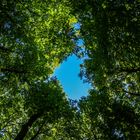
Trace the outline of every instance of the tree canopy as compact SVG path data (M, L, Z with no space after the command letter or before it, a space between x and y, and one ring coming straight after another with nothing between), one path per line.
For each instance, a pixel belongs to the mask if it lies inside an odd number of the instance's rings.
M29 0L2 0L0 7L0 97L0 138L4 140L92 140L96 139L103 140L123 140L140 139L140 49L140 0L120 0L116 1L110 0L79 0L75 1L63 0ZM67 98L60 83L57 78L52 76L54 69L72 54L76 54L80 58L86 58L81 66L81 71L79 75L84 81L90 83L92 87L89 91L88 97L82 97L78 102ZM84 46L78 46L77 41L79 38L83 40ZM77 23L81 24L80 29L76 30L73 25Z

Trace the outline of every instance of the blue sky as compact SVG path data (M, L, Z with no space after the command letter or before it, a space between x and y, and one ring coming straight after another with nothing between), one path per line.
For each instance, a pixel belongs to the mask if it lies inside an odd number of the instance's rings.
M81 60L74 55L72 55L57 68L56 69L54 75L57 76L58 80L60 81L62 85L64 90L68 96L68 98L75 99L80 99L80 97L85 96L89 95L88 94L88 90L90 87L90 85L86 83L83 83L83 82L78 75L80 71L80 65L82 62Z
M81 26L82 25L78 22L79 23L74 23L73 26L75 30L80 30Z

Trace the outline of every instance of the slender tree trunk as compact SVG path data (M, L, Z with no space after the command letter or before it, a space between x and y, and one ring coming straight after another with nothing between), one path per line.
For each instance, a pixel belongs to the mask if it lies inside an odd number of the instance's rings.
M28 121L23 125L20 131L17 135L15 139L13 140L23 140L27 133L28 133L29 129L32 125L41 115L42 114L35 114L33 115L32 115Z

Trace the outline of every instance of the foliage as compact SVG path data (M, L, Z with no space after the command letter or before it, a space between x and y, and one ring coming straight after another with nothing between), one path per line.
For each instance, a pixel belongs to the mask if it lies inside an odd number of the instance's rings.
M0 110L1 114L0 121L0 137L4 140L12 139L19 140L59 140L76 140L99 139L103 140L140 139L140 85L140 39L140 4L139 0L126 0L122 1L102 0L76 0L78 1L58 0L32 0L28 1L24 0L2 0L0 7L0 97ZM84 53L87 58L81 66L81 77L93 86L87 97L83 97L78 101L68 100L59 82L56 77L51 77L55 68L70 55L73 54L82 57ZM77 40L82 38L84 42L84 48L76 46ZM81 27L77 30L73 28L76 23L80 23Z
M23 1L3 1L1 7L1 39L0 37L1 42L0 46L1 54L1 66L0 68L3 73L1 77L1 81L7 82L7 86L12 84L18 82L20 85L26 81L35 80L40 80L48 77L53 71L56 66L66 57L72 52L73 48L71 47L73 43L70 38L67 34L71 27L70 27L68 22L70 17L69 10L65 5L65 3L49 2L48 1L44 2L40 2L38 1L29 1L31 2Z

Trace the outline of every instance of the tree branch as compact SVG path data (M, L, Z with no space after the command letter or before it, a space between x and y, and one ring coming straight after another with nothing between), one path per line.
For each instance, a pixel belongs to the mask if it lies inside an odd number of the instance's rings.
M22 74L26 72L22 70L18 70L14 68L1 68L1 70L0 68L1 72L5 72L16 73Z
M124 92L129 94L133 96L139 96L140 98L140 93L131 92L124 90L123 89Z
M130 73L140 72L140 67L136 68L121 68L117 71L121 72L125 72Z
M0 45L0 50L4 52L14 52L12 50L7 48Z

